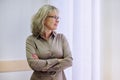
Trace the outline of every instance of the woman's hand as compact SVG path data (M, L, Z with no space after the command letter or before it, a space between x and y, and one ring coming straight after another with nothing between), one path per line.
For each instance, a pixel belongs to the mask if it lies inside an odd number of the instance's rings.
M64 59L58 59L58 62L60 62Z
M32 58L37 59L39 59L37 55L38 54L32 54Z

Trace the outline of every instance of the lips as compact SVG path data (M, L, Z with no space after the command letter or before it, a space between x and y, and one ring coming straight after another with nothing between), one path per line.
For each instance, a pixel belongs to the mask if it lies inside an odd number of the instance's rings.
M57 26L57 24L53 24L56 26Z

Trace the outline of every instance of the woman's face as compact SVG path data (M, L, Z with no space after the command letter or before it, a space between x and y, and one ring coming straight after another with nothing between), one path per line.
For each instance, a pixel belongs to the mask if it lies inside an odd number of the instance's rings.
M59 19L58 13L55 9L54 11L51 11L48 15L44 22L45 27L49 30L56 30L59 22L58 18Z

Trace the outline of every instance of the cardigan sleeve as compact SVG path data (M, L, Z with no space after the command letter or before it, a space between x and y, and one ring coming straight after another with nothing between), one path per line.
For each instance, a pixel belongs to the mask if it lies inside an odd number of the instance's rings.
M72 60L73 60L70 48L68 42L66 38L63 34L61 34L62 42L63 56L63 58L59 60L59 63L53 66L48 70L51 71L56 71L63 70L67 68L72 66Z
M53 58L55 59L46 59L48 60L42 59L38 59L40 58L36 59L31 55L37 55L36 52L36 46L35 45L33 36L29 36L26 41L26 55L28 63L31 68L32 69L36 71L47 71L49 68L58 63L58 59Z

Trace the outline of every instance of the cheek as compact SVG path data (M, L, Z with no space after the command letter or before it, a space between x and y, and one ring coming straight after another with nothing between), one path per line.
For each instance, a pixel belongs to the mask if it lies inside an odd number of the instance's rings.
M54 27L55 21L54 19L46 19L44 23L45 26L50 28L51 27L52 29L53 25Z
M44 24L48 24L53 22L54 21L48 19L44 21Z
M54 21L50 20L52 21L47 22L48 25L53 25L54 23Z
M52 20L47 21L50 23L54 23L56 21Z
M47 28L51 28L53 26L53 22L52 21L48 21L50 22L47 22L44 24Z

